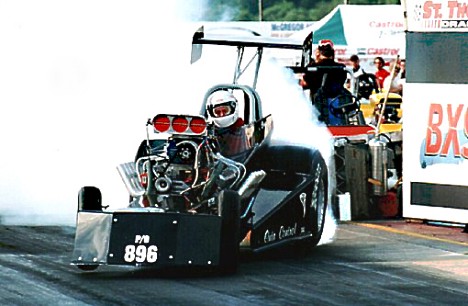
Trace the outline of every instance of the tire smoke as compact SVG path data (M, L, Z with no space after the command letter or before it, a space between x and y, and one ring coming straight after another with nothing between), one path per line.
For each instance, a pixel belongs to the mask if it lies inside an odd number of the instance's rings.
M198 25L187 20L196 20L203 10L205 0L192 0L189 6L185 0L162 4L154 1L82 1L74 3L58 1L28 1L28 5L11 2L0 10L0 39L6 48L0 48L0 100L3 104L0 123L3 145L0 161L0 222L7 224L75 225L78 190L83 186L95 186L101 189L104 205L122 207L128 199L128 194L116 170L116 165L133 160L139 143L146 137L145 121L159 113L198 114L203 97L207 89L215 84L231 82L235 63L235 48L222 47L206 48L200 61L190 66L191 38ZM264 112L273 114L275 128L274 141L293 143L319 148L329 166L333 152L330 136L325 127L317 123L316 114L293 76L273 60L264 59L257 88L264 104ZM333 223L327 222L324 237L332 237L334 232ZM248 72L244 84L251 84Z
M191 93L184 90L185 84L194 80L185 77L183 71L189 65L191 37L196 27L185 22L189 19L194 20L206 1L130 1L38 1L2 2L0 13L0 38L3 46L0 50L0 100L2 104L0 123L3 148L0 160L0 221L4 223L27 224L75 224L78 190L85 185L94 185L102 189L104 203L109 205L129 198L115 168L118 164L133 160L138 145L145 136L145 124L147 119L181 102L190 101Z

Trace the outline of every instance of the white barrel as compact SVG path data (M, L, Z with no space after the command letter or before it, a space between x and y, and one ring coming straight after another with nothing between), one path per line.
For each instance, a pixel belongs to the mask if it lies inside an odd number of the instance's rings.
M351 199L350 194L351 193L347 192L346 193L338 195L339 207L339 211L340 221L350 221L351 219Z

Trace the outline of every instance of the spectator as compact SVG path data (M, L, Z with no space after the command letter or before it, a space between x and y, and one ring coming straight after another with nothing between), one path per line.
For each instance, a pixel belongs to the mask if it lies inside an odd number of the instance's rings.
M387 90L392 93L398 93L396 94L402 95L404 79L401 79L400 69L401 71L400 66L396 63L394 63L392 69L393 74L388 76L384 81L384 89Z
M406 79L406 61L405 59L401 59L400 62L400 70L401 68L400 75L400 79Z
M303 76L303 82L301 83L305 89L309 89L312 102L319 112L319 120L324 122L329 125L340 125L344 124L344 116L339 116L330 111L343 104L350 104L351 94L344 87L347 78L346 65L336 62L334 58L335 52L332 40L320 40L315 53L316 59L314 63L310 64L307 71Z
M354 54L350 57L350 61L352 65L352 69L354 77L356 78L365 73L361 66L360 65L360 60L358 56Z
M357 85L357 92L359 89L359 84L358 86L359 81L358 78L365 73L361 66L360 65L360 60L358 56L354 54L350 58L349 60L351 63L353 75L347 74L347 85L346 85L349 90L353 83L356 88ZM354 83L352 81L352 77L354 78Z
M385 62L383 58L381 57L376 57L374 60L374 65L376 66L377 70L377 71L375 74L376 79L380 89L383 89L384 87L384 83L385 79L391 74L383 67L385 66Z

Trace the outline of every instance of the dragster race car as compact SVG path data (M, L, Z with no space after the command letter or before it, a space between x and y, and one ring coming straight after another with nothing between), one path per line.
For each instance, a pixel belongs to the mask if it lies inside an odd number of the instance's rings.
M304 248L315 247L319 242L323 231L328 199L328 168L318 149L296 145L278 145L271 141L273 126L273 116L263 113L261 98L255 89L263 48L285 48L302 50L306 57L310 49L311 36L302 43L293 43L286 40L250 36L242 37L210 36L201 29L193 35L192 63L200 57L202 44L236 46L238 56L233 83L216 85L206 91L199 115L159 114L147 122L146 127L165 137L161 139L144 139L138 149L135 160L119 165L117 169L130 195L130 200L122 199L123 207L110 210L103 205L100 190L93 186L84 186L79 192L76 231L72 263L82 270L92 271L102 265L148 266L160 267L191 266L214 267L222 273L236 273L239 263L239 253L242 248L255 253L292 243ZM219 135L206 110L207 98L219 90L231 91L241 96L243 124L234 135ZM237 84L245 48L257 48L254 86ZM237 141L236 151L226 151L226 143L231 144Z

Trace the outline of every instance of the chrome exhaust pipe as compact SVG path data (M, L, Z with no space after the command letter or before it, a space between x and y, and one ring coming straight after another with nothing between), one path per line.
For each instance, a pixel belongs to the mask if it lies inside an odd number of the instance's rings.
M262 170L260 170L251 173L239 189L238 192L241 198L242 199L250 197L254 191L258 188L258 186L265 177L266 176L266 172Z
M117 168L118 172L126 187L129 193L133 197L140 197L145 193L145 189L141 185L135 166L135 163L131 162L120 164Z

